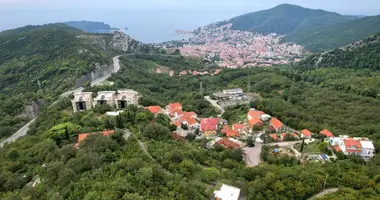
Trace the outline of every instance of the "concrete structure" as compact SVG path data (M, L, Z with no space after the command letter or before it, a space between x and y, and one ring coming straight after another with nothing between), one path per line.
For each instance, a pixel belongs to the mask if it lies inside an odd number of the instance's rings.
M72 104L74 112L82 111L86 110L90 110L96 106L97 105L102 105L107 104L111 106L111 107L115 107L119 109L123 109L127 107L129 105L138 105L139 96L137 92L133 90L125 89L124 90L112 91L99 91L97 97L93 99L92 96L92 92L85 92L75 93L74 95L74 99L72 100Z
M362 138L358 137L350 138L349 136L345 135L341 135L338 137L331 137L330 139L330 143L334 149L335 151L344 153L346 155L356 156L360 156L365 159L369 159L373 157L375 152L375 148L372 141L367 138Z
M220 190L218 190L214 191L215 199L218 200L238 200L240 196L240 189L236 187L224 184L223 184Z
M106 104L112 106L110 107L114 107L115 105L115 100L116 92L114 91L99 91L97 96L94 100L93 103L93 107L95 107L97 105L102 105Z
M118 109L123 109L127 107L129 105L138 105L139 97L138 92L135 91L130 89L124 89L122 90L118 90L115 97L115 104Z
M243 99L243 94L244 96L243 90L240 88L237 88L233 89L228 89L224 90L221 92L217 92L213 94L217 99L222 100L229 100L227 99L239 100Z
M71 100L74 113L75 112L83 111L87 110L91 110L93 107L93 103L92 92L77 92L79 93L74 93L74 98L75 99Z

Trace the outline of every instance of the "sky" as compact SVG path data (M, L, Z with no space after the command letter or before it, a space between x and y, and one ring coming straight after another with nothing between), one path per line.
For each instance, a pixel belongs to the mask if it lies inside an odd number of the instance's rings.
M215 22L226 20L239 15L247 13L271 8L284 3L299 5L307 8L320 9L336 12L343 14L358 15L376 15L380 14L380 0L268 0L0 0L0 31L19 27L27 25L39 25L49 23L84 20L105 22L113 27L122 29L128 26L128 34L134 38L146 43L155 42L159 42L176 39L181 39L173 33L177 30L194 30L199 27Z
M234 10L244 12L256 11L273 7L279 4L286 3L299 5L311 8L318 8L341 13L344 14L351 14L374 15L380 14L380 0L290 0L286 1L282 0L105 0L26 0L0 0L0 10L9 9L85 9L154 9L178 9L201 10Z

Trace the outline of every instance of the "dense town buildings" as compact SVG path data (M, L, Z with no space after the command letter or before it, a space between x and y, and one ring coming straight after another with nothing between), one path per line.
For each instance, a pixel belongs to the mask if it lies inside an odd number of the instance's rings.
M182 42L182 46L179 48L180 52L183 56L198 57L211 61L215 61L219 67L236 68L240 68L258 66L268 66L286 64L295 61L295 62L299 61L306 52L302 46L291 43L281 43L281 37L275 34L263 35L257 33L235 30L231 29L231 24L220 26L211 23L211 25L198 29L193 37L187 39ZM170 50L170 44L168 46Z

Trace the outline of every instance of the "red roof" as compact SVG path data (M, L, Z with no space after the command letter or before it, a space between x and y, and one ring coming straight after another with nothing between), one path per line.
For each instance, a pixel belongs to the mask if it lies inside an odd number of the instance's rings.
M159 112L160 112L161 108L160 106L150 106L145 108L148 109L151 113L156 114Z
M259 117L264 114L264 112L255 110L250 110L248 113L248 115L252 117L252 118L256 118Z
M78 135L78 143L79 143L85 139L88 135L93 134L102 134L104 136L108 136L115 133L115 131L113 130L105 130L100 132L99 132L83 133Z
M308 129L305 129L300 132L306 137L311 136L312 135L312 131L311 133Z
M239 144L232 141L228 138L224 138L220 140L215 143L223 146L226 148L235 149L241 148L240 147L240 145Z
M321 131L320 134L325 135L327 137L334 137L334 136L329 130L325 129Z
M193 125L198 123L195 118L190 118L186 120L189 125Z
M242 124L233 124L233 130L237 130L244 129L245 126Z
M291 135L296 138L300 137L295 133L292 133Z
M170 111L178 110L182 110L182 105L178 102L174 102L176 103L169 103L169 106L168 104Z
M221 130L222 133L226 133L231 130L229 126L227 125L223 126L223 128Z
M219 123L219 119L217 118L204 118L202 119L201 120L201 125L200 127L202 131L212 131L217 130L217 126Z
M277 141L278 139L277 135L275 134L269 134L270 137Z
M347 151L347 148L352 149L357 149L361 150L362 146L359 140L355 140L351 138L346 138L348 139L344 139L344 144L346 148Z
M236 130L229 130L226 134L227 137L240 137L240 135L238 131Z
M252 126L259 125L260 126L264 124L261 119L257 118L251 118L253 119L249 120L249 124Z
M272 118L270 121L270 124L276 129L278 129L282 127L283 125L283 123L276 118Z

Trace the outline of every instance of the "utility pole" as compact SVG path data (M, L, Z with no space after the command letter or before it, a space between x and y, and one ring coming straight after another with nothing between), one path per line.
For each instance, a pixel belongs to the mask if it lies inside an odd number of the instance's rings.
M324 182L323 189L325 189L326 181L327 183L328 174L326 174L326 177Z

